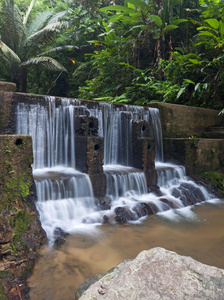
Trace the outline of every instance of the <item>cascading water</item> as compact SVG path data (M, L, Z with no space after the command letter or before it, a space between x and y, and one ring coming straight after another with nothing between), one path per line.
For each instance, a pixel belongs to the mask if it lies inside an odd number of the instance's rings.
M63 100L57 108L53 97L47 97L45 105L36 104L38 105L19 103L17 107L17 134L27 134L32 135L34 156L33 172L37 193L37 207L40 214L40 219L50 241L53 242L55 228L60 228L66 232L86 230L87 224L83 224L83 220L87 218L96 211L96 206L94 202L94 197L90 180L86 174L81 173L75 169L75 107L81 103L76 100Z
M133 106L117 106L106 103L100 103L94 108L88 106L88 101L83 107L80 101L64 99L56 105L55 97L48 97L44 103L34 104L19 103L17 109L17 134L30 134L33 139L34 160L33 171L37 192L37 207L40 213L40 219L50 241L54 240L55 228L60 228L67 232L88 231L102 222L103 217L112 215L121 208L128 210L129 220L135 221L151 212L155 213L172 212L166 215L174 214L188 205L211 199L213 196L208 194L206 190L187 178L184 167L163 163L162 131L158 109ZM77 109L80 115L85 115L86 111L97 118L99 127L98 135L104 138L104 171L106 178L106 196L111 200L111 210L100 211L94 201L94 197L90 180L87 175L76 170L75 152L80 150L75 147L75 124ZM159 190L149 193L144 172L133 168L132 128L134 120L144 120L151 124L150 130L147 134L149 138L156 138L156 153L155 157ZM140 136L145 137L144 127ZM141 213L138 206L141 205Z

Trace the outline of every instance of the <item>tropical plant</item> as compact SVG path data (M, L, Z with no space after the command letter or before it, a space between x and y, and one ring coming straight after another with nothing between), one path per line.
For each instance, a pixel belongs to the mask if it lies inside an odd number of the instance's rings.
M0 33L1 33L0 48L0 56L1 76L3 79L15 82L22 91L25 92L27 85L27 73L30 68L38 69L39 71L44 70L66 72L66 69L56 60L48 56L42 55L42 51L51 45L51 43L55 40L56 34L60 32L65 27L66 23L59 20L65 14L62 12L55 14L51 11L46 11L37 15L29 22L30 15L36 0L32 0L23 18L20 10L13 0L5 0L3 7L3 22Z

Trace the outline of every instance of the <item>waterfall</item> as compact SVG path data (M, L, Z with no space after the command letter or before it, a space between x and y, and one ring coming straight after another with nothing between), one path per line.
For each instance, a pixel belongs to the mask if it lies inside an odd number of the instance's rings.
M148 111L142 107L134 106L116 106L110 103L99 103L98 108L90 109L91 115L95 116L99 121L99 135L104 138L104 165L108 165L119 164L125 166L132 166L132 120L148 120L149 116Z
M149 116L153 125L152 127L153 133L153 135L156 141L156 142L155 161L158 162L158 161L163 162L164 158L163 157L163 146L162 133L162 129L160 117L159 110L157 109L150 109L149 112Z
M129 217L128 221L137 221L151 212L169 216L180 215L187 206L215 198L202 187L198 185L186 176L184 167L163 162L162 128L158 109L124 105L119 106L109 103L99 103L95 106L87 102L83 105L80 100L58 99L46 96L45 100L36 104L18 103L17 108L17 134L28 134L32 136L34 157L33 172L37 194L37 200L36 204L42 224L51 243L55 240L55 229L60 228L66 232L88 232L95 229L97 225L101 224L103 219L116 213L126 212ZM77 120L79 116L83 120L89 116L98 118L98 135L104 138L104 172L106 179L106 196L110 202L105 211L100 210L99 206L95 202L92 186L89 176L76 169L76 155L80 150L76 144ZM146 129L142 126L139 139L155 139L155 162L157 174L157 184L161 189L148 190L144 171L133 167L133 124L138 121L148 125Z
M133 197L137 195L147 194L147 185L145 177L144 172L128 167L117 165L104 165L104 171L106 175L107 183L107 189L106 194L112 201L117 200L121 197Z
M54 233L56 228L60 228L66 232L86 230L83 221L96 211L93 192L89 176L76 170L75 153L75 108L80 105L80 101L74 100L62 99L60 105L56 107L55 97L47 97L44 105L19 103L17 107L17 134L28 134L32 136L34 157L33 174L37 192L37 201L36 205L40 215L40 219L50 241L52 243L54 239Z

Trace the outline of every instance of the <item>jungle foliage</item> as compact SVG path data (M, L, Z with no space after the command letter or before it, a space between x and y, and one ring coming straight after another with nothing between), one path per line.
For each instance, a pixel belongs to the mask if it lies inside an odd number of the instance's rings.
M27 91L37 93L74 97L132 104L145 105L154 101L159 101L219 109L223 109L224 83L224 71L223 67L224 59L224 4L222 0L112 0L94 0L90 1L76 0L41 0L31 1L32 8L28 14L29 7L26 2L19 0L5 0L0 10L0 31L1 35L0 48L0 62L1 66L0 79L16 81L22 80L24 71L27 77ZM35 38L35 46L31 51L27 39L38 31L50 26L52 20L56 15L59 26L54 27L55 31L51 35L44 34L45 39ZM48 15L43 26L31 34L32 25L42 15ZM55 64L38 63L45 57L54 60ZM6 15L6 4L15 8ZM5 23L12 13L14 24ZM30 72L31 63L34 71Z

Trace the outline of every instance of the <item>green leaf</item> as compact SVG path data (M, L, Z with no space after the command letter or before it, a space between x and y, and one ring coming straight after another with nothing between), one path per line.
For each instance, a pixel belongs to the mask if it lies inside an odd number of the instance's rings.
M164 30L164 31L168 32L178 28L178 26L174 25L167 25Z
M18 65L22 62L21 61L17 54L2 41L0 39L0 57L2 56L3 59L7 59L9 60L16 65Z
M112 29L110 31L99 34L99 36L103 36L108 35L116 30Z
M117 5L113 6L115 5L110 5L112 6L108 6L100 8L100 11L104 12L111 11L122 11L126 13L133 13L134 11L133 9L125 6Z
M199 65L202 63L198 60L196 59L189 59L189 60L192 64Z
M207 89L208 87L208 83L204 83L203 86L204 89Z
M179 24L184 22L188 22L188 20L186 19L176 19L178 20L174 20L169 24L172 25L179 25Z
M219 21L216 19L208 19L206 20L205 20L212 28L217 29L219 28Z
M224 114L224 109L222 109L219 113L219 115Z
M202 31L197 35L204 36L202 35L206 36L210 36L214 37L216 36L212 33L208 31Z
M219 24L220 24L220 31L221 37L223 40L224 32L224 24L221 20Z
M153 39L158 39L160 35L160 30L159 29L154 31L153 30L152 35Z
M201 83L197 83L195 86L194 90L196 91L199 90L199 93L201 91L200 84Z
M128 7L134 9L135 11L135 5L128 2L127 5Z
M130 3L134 5L136 6L134 7L138 7L143 11L151 11L151 10L150 6L145 3L144 1L140 0L128 0L128 3Z
M155 15L151 15L151 16L155 23L158 27L161 27L163 23L162 22L161 18L159 16Z
M184 92L186 88L187 87L184 87L180 89L177 95L177 99L181 98L180 97Z
M149 26L145 25L135 25L137 26L133 26L129 31L131 31L137 28L137 29L140 28L141 30L144 29L149 29Z
M195 85L195 82L191 81L193 80L188 79L184 79L184 81L192 84Z

